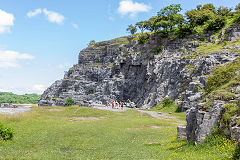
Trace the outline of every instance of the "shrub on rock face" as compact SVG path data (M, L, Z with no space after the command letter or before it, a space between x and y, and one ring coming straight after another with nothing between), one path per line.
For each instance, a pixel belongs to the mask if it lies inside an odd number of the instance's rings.
M94 94L94 89L92 88L89 89L89 94Z
M88 45L88 46L92 46L97 43L96 42L95 40L91 40Z
M240 59L238 58L232 63L227 64L213 71L213 75L209 76L208 80L206 84L207 85L206 90L207 93L209 93L217 88L222 85L226 84L228 82L235 76L235 72L239 70L240 68Z
M159 45L154 51L154 53L155 55L160 54L163 50L163 46L161 45Z
M13 138L14 132L12 128L6 127L2 124L0 122L0 140L11 140Z
M65 105L66 106L72 106L74 104L74 100L70 97L66 100Z
M227 103L229 104L225 104L223 107L224 112L223 117L223 121L228 124L232 119L233 116L238 115L240 114L240 105L233 103ZM232 122L232 124L235 124L239 122L237 122Z
M149 35L146 33L141 34L139 37L139 41L137 42L141 45L142 45L146 44L149 38Z
M174 101L168 98L164 98L161 103L164 107L168 107L174 105Z

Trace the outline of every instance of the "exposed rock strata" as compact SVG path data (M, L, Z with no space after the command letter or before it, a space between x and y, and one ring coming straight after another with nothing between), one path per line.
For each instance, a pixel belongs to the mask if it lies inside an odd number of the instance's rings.
M114 99L121 101L125 101L129 100L135 102L139 108L150 108L161 102L165 96L177 101L180 105L183 111L187 110L196 104L197 100L202 98L202 93L198 93L199 89L204 88L205 84L206 74L210 74L212 66L232 61L239 55L232 53L214 53L193 59L185 59L183 50L188 48L188 51L194 50L196 44L191 42L195 39L197 40L200 37L194 36L184 39L176 39L172 41L151 36L147 44L143 45L136 44L138 42L126 37L109 41L101 42L82 50L79 54L78 64L73 66L65 75L63 79L57 81L44 92L39 102L39 105L48 106L58 105L63 106L68 97L72 97L76 104L81 104L83 103L88 105L92 103L105 104L109 103ZM159 46L163 46L163 50L161 54L155 55L156 51ZM193 68L186 68L187 65L193 66ZM93 95L90 91L94 91Z
M199 106L195 107L193 107L187 111L187 112L186 121L187 119L186 133L188 141L193 141L197 144L198 144L204 141L205 139L212 131L216 126L221 119L222 111L222 106L226 103L223 101L214 101L213 104L214 107L209 109L206 111L204 111L198 108L202 108L201 103L199 103Z

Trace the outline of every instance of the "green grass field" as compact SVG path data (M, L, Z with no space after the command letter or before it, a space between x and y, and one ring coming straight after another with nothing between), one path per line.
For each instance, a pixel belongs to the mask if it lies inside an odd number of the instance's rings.
M177 138L177 133L176 128L179 123L186 123L183 119L184 113L174 113L175 118L171 119L156 119L147 114L141 113L135 110L130 110L123 112L116 112L99 110L81 107L33 107L32 111L16 115L0 115L0 121L4 124L15 129L15 134L13 140L0 143L0 159L161 159L165 160L172 159L202 159L207 160L218 159L227 159L232 157L236 144L231 141L220 137L207 140L209 141L195 147L192 143L188 143L187 140L181 140Z

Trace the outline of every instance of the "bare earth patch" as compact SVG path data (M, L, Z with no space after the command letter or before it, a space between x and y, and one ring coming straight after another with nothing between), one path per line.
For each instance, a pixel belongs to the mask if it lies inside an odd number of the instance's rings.
M170 116L169 114L165 113L161 113L159 114L158 112L152 111L136 110L140 112L140 113L144 113L149 115L155 118L160 119L166 119L173 120L177 121L172 123L172 124L181 125L181 126L184 125L183 123L177 120L175 116Z
M60 151L63 152L68 152L70 150L67 148L60 148Z
M26 112L31 110L31 106L19 106L16 108L0 108L0 114L14 114L19 113Z
M126 128L126 130L138 130L150 128L151 129L155 129L168 128L165 126L142 126L144 127L134 128Z
M49 111L57 111L55 112L64 111L61 109L46 109Z
M68 116L67 121L77 121L90 120L99 120L105 118L103 117L69 117Z

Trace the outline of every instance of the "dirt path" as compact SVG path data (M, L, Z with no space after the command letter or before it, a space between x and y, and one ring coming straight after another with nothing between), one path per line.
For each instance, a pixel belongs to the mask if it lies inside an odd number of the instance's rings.
M93 106L95 107L90 107L93 108L103 110L113 111L117 112L121 112L131 109L129 108L124 107L123 109L118 109L110 107L100 106L102 107L98 106Z
M146 113L155 118L160 119L175 119L175 116L170 116L169 114L160 112L152 111L136 110L142 113Z
M148 111L137 109L133 109L136 110L139 112L148 114L153 117L159 119L166 119L175 121L172 123L174 124L181 125L185 125L183 124L185 123L179 120L174 116L172 115L167 114L169 113L165 113L153 111ZM113 111L117 112L121 112L132 109L133 108L128 108L124 107L123 109L117 109L109 107L103 106L95 106L91 108L93 108L103 110Z
M153 117L159 119L167 119L175 121L173 124L180 125L184 125L184 123L176 118L175 116L171 115L170 115L167 113L158 112L154 111L146 111L137 109L138 112L139 110L139 112L148 114Z

